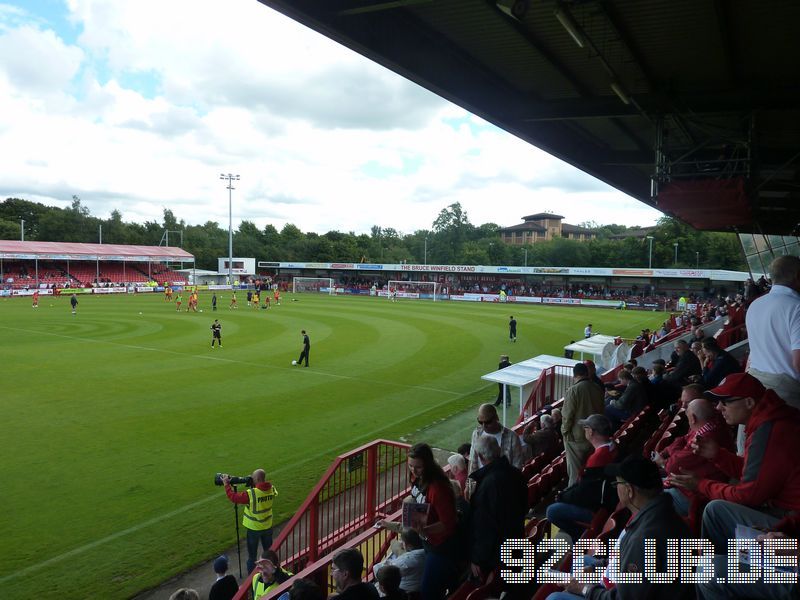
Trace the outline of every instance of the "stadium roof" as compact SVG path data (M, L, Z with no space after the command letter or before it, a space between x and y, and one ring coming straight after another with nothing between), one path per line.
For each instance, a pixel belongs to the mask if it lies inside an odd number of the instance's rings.
M8 259L24 259L79 260L136 261L160 261L193 262L195 257L181 248L171 247L127 245L75 243L67 242L49 242L0 240L0 257Z
M655 208L678 217L697 228L787 235L795 231L800 220L800 38L796 31L800 16L800 2L789 0L746 2L680 0L349 0L259 0L265 4L335 40Z

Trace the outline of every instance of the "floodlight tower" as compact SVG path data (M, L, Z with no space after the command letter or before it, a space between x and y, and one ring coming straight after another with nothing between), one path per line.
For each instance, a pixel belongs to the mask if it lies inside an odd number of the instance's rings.
M232 191L234 188L231 182L240 180L240 175L227 174L221 174L219 179L228 181L227 188L229 192L229 246L228 281L233 289L232 268Z

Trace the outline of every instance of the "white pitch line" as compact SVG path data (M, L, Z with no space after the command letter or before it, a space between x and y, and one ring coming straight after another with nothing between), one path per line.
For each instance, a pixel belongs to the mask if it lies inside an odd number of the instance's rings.
M68 558L75 556L102 545L172 518L221 497L219 492L206 497L123 530L73 549L41 562L24 568L4 576L0 578L0 584L42 569ZM382 427L366 433L348 442L339 445L333 449L352 447L361 439L369 439L391 427L393 427L453 401L447 400L426 408ZM317 458L317 454L307 458L276 469L268 472L275 474L294 469ZM464 397L474 392L459 395Z
M205 355L193 355L166 349L141 346L106 340L101 340L42 331L4 326L0 326L0 329L23 332L25 333L46 335L91 343L107 344L130 349L157 352L195 359L202 359L237 364L283 371L292 370L291 368L231 359L215 356ZM455 391L424 386L396 383L321 371L315 369L303 373L307 375L314 375L338 379L348 380L404 389L426 391L457 396L461 394Z

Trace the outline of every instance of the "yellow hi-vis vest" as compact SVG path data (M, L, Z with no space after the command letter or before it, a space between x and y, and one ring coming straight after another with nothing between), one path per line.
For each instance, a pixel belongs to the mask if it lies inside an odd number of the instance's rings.
M253 598L257 600L262 596L266 594L273 589L277 588L282 583L274 579L271 583L267 583L261 580L262 575L260 573L253 576L252 581ZM288 571L283 572L290 577L294 574Z
M245 528L258 531L272 528L273 514L272 509L274 497L278 494L274 486L265 491L256 488L251 488L247 490L250 501L243 511L243 519L242 523Z

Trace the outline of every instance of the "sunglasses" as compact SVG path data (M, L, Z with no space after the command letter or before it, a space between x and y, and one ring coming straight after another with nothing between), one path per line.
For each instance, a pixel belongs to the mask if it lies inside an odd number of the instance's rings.
M744 397L731 397L727 398L720 398L717 402L727 406L729 403L738 401L744 399Z

